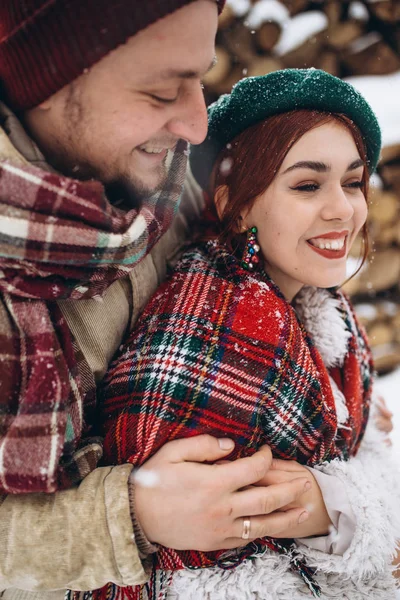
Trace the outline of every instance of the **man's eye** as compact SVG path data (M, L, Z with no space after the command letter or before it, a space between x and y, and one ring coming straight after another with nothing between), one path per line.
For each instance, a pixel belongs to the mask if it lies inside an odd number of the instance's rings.
M311 184L305 184L289 188L296 191L305 192L312 192L316 191L321 187L317 184L309 183Z
M152 94L149 96L158 102L166 104L170 104L176 101L177 100L177 96L172 98L163 97Z

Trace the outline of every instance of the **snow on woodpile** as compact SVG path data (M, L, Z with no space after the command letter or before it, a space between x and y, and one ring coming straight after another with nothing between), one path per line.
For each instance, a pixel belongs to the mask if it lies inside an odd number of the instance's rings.
M295 16L286 22L280 40L274 49L277 55L284 55L298 48L308 40L314 36L327 28L328 24L327 16L322 11L311 11L309 12L300 14Z
M352 77L345 79L350 83L366 98L376 114L382 129L383 146L390 146L396 144L400 144L400 71L394 74L375 76Z

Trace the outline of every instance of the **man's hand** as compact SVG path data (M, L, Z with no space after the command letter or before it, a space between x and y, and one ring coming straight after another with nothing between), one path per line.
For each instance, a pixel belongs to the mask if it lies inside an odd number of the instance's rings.
M272 458L269 448L265 447L252 456L221 464L201 464L206 461L215 463L226 458L233 449L233 442L227 439L219 440L207 435L201 435L193 438L172 441L165 445L138 470L135 479L135 502L136 516L147 538L152 542L176 549L190 549L206 551L235 548L246 544L250 540L265 536L279 537L279 533L294 530L302 520L308 519L308 514L299 499L309 488L310 474L302 472L296 474L284 482L266 486L252 485L263 479L271 466ZM251 516L250 537L245 540L241 537L243 532L243 521Z
M282 485L302 476L307 478L311 485L309 491L299 496L297 500L283 507L283 510L297 508L306 510L309 514L309 518L306 522L290 527L283 531L279 532L273 537L282 538L286 537L293 538L327 535L332 524L327 512L321 491L317 482L311 472L305 467L294 461L273 459L271 467L266 474L257 485Z

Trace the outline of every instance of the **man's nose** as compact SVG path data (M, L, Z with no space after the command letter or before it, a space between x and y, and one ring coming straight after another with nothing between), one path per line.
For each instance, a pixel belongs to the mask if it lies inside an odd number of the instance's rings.
M193 144L200 144L205 138L207 134L208 123L206 106L203 91L199 82L194 90L187 94L183 101L176 106L177 112L175 116L168 122L167 130L177 138L184 139Z

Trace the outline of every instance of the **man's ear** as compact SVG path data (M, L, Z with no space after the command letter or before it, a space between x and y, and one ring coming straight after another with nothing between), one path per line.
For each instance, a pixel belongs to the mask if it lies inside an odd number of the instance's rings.
M222 219L222 216L229 198L229 191L227 185L220 185L216 190L214 196L214 200L217 212L219 219Z

